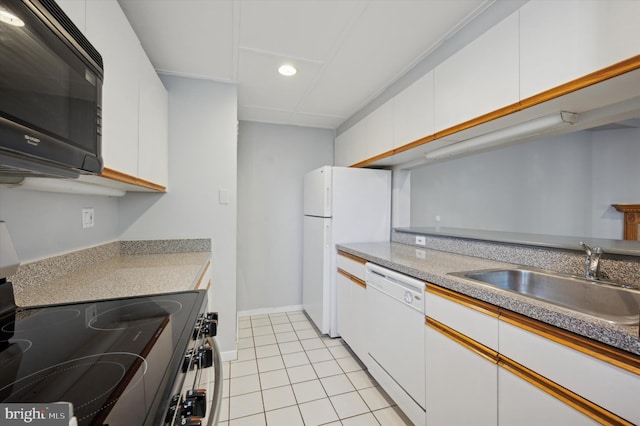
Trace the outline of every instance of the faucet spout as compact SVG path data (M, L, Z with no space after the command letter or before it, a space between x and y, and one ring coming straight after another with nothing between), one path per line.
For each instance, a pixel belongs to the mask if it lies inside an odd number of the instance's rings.
M600 273L600 261L603 251L601 247L595 247L591 248L585 242L579 242L585 252L586 256L584 264L585 278L592 280L598 280L601 278Z

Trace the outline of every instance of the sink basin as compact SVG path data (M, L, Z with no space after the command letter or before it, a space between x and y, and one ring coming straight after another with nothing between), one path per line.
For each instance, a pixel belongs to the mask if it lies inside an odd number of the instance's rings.
M575 277L522 268L516 269L486 270L451 273L452 275L468 279L570 309L612 323L626 325L633 325L638 324L640 315L640 290L619 287L602 281L591 281Z

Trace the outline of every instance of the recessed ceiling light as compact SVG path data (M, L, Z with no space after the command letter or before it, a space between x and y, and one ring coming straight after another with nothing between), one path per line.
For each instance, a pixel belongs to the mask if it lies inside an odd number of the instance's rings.
M279 67L278 71L281 75L286 76L292 76L296 74L297 70L294 66L287 64L286 64Z
M15 26L19 27L23 27L25 25L24 21L23 21L16 16L9 12L5 10L0 9L0 22L2 22Z

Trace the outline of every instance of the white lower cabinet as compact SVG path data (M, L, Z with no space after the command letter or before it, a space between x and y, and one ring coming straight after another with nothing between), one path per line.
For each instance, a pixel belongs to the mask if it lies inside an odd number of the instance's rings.
M575 425L608 424L625 425L640 424L640 412L637 401L640 394L640 357L519 315L451 291L427 284L426 304L427 326L425 332L426 374L426 416L428 426L447 425Z
M640 395L640 358L588 340L537 322L506 313L501 316L499 328L500 348L500 355L506 362L512 360L526 370L523 375L535 383L541 383L534 376L542 378L542 388L549 388L551 393L560 392L560 398L605 423L620 424L640 424L640 410L638 406L638 395Z
M426 321L425 336L426 390L426 411L427 425L432 426L468 425L493 426L497 424L498 314L496 309L489 305L438 287L427 284L425 303Z
M365 281L364 260L338 254L337 258L338 270L336 281L337 293L337 310L338 332L342 338L363 363L367 363L367 325L365 319L367 312L367 293Z
M499 368L498 375L498 424L507 426L512 425L524 426L555 425L570 426L599 424L567 404L503 368Z
M432 426L470 425L483 426L495 426L497 422L498 369L497 360L481 355L455 338L438 329L427 326L425 330L426 356L426 411L427 425Z
M339 333L343 339L357 356L364 362L366 361L367 348L366 345L366 322L362 320L366 314L366 289L351 279L339 274L338 278L339 298L339 309L338 313L339 329Z

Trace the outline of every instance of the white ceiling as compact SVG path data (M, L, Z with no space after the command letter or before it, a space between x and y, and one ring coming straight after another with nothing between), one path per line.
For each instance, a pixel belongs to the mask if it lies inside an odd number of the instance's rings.
M494 0L118 0L158 72L238 83L239 120L244 120L334 129L372 100L490 4ZM278 74L277 67L285 62L293 64L299 69L295 76L287 78Z

